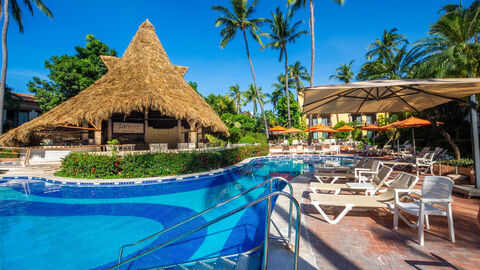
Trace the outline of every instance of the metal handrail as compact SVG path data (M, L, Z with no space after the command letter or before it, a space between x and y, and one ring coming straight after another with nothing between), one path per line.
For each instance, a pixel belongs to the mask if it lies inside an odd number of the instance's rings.
M288 180L282 177L273 177L233 197L199 213L176 224L172 226L142 239L134 243L124 245L120 248L118 260L118 263L120 263L123 255L124 248L137 245L152 238L160 235L180 226L207 213L224 205L246 194L267 184L270 184L270 192L274 191L273 190L273 186L272 184L274 180L279 180L277 181L285 182L289 188L291 196L293 196L293 189L292 185L288 181ZM290 202L289 209L288 232L288 242L290 245L291 239L291 221L292 217L291 213L292 209L292 202Z
M222 258L228 258L226 259L236 256L240 255L238 254L230 254L232 255L228 255L215 257L203 259L195 260L179 263L168 265L162 265L161 268L164 269L168 269L176 266L180 264L183 265L192 265L198 262L208 262L216 260ZM245 252L239 253L242 254L248 255L258 251L259 250L263 247L263 244L262 244Z
M298 270L298 256L299 242L300 230L299 232L301 216L300 207L298 201L291 195L285 192L281 191L275 191L277 192L272 192L252 202L245 204L202 225L183 234L161 244L147 250L133 257L108 268L106 270L111 270L132 262L145 256L157 250L175 242L184 238L190 235L222 220L232 215L244 210L265 200L268 200L268 204L271 205L271 198L274 196L284 196L288 198L295 206L297 215L296 224L296 230L294 252L294 270ZM269 231L265 231L264 248L264 252L262 266L262 270L266 269L268 254ZM270 220L271 213L267 211L267 220Z

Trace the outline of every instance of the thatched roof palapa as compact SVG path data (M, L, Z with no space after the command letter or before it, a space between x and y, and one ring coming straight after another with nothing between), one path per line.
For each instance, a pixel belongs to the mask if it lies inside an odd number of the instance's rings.
M43 132L64 126L81 126L83 122L98 124L110 118L114 113L118 113L127 115L135 111L144 111L151 110L158 111L167 116L188 121L192 125L196 127L208 127L214 132L229 136L228 129L217 115L198 93L196 93L184 79L184 75L188 68L172 64L155 32L154 27L147 19L139 28L122 57L100 56L109 71L89 87L43 115L9 131L0 137L0 145L13 145L19 142L27 143L32 135L38 132Z

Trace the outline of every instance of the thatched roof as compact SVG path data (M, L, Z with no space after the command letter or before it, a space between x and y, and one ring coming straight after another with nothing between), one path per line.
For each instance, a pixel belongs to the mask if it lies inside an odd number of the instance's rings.
M81 126L84 121L96 124L111 117L115 113L128 114L134 111L140 111L151 110L158 111L167 116L185 120L196 126L208 127L214 132L229 136L228 129L217 115L198 93L193 90L183 77L188 68L172 64L155 32L154 26L147 19L139 28L122 57L100 56L107 67L108 72L88 88L41 116L11 130L0 137L0 145L11 145L21 142L28 143L32 134L45 132L65 125L72 126Z

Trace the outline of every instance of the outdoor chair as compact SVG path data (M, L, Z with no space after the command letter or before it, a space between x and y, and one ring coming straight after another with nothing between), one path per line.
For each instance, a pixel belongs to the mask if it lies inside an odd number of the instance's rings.
M292 142L292 146L297 146L299 143L297 139L294 139Z
M330 146L329 150L328 150L331 155L340 155L340 145L330 145Z
M282 154L290 154L290 146L288 145L283 145L282 148Z
M406 148L409 142L409 140L405 140L403 144L399 145L399 148L396 150L402 151L402 149L405 150L405 146Z
M335 171L335 170L327 172L318 170L314 172L314 176L320 183L324 183L325 180L332 179L329 183L335 183L339 179L355 179L360 182L365 182L372 177L372 175L377 174L382 164L379 160L369 160L363 167L359 168L354 168L353 170L343 171Z
M313 145L309 145L311 146L304 147L304 153L307 154L313 154L315 150Z
M355 166L341 166L322 168L316 168L315 171L320 173L323 172L353 172L355 168L365 168L366 164L368 160L366 157L364 157L356 163Z
M188 143L188 149L191 150L195 150L197 146L196 147L196 143Z
M446 216L448 221L450 240L455 243L454 228L451 205L452 201L451 194L454 183L450 178L439 176L426 176L423 183L421 190L407 189L396 189L395 192L394 217L394 229L398 229L398 217L400 217L409 227L418 229L418 235L419 243L422 247L424 244L424 226L429 230L429 216L437 215L440 216ZM402 202L400 194L410 194L412 193L420 195L420 199L410 198L414 201L406 202ZM406 212L417 217L417 222L413 224L406 219L401 213L400 211Z
M415 156L419 157L423 157L425 154L429 152L431 148L427 146L423 148L422 151L421 151L417 153L415 153Z
M314 147L314 153L317 154L323 154L323 150L321 145L317 144L315 144Z
M450 159L453 158L452 156L448 155L448 149L444 149L440 154L439 153L435 159L438 160Z
M311 203L321 215L325 221L331 224L337 224L348 212L354 208L368 208L372 209L381 208L388 208L390 204L395 204L395 189L410 189L414 187L419 178L416 176L401 172L394 180L388 189L380 195L376 196L352 195L340 195L322 194L310 193L309 195ZM333 219L329 218L322 208L323 207L331 207L331 206L344 208L337 217Z
M347 191L355 192L364 191L366 195L374 195L378 192L390 175L393 169L384 165L377 174L373 178L373 180L369 183L357 183L351 182L353 183L338 184L322 183L314 182L310 183L310 188L314 193L318 193L317 190L323 190L334 191L334 195L338 195L342 190Z
M187 149L188 148L188 144L186 143L178 143L177 146L178 150L182 151L183 150Z
M415 168L417 172L417 176L420 173L424 174L428 172L429 169L432 175L434 175L433 171L435 160L434 161L435 152L428 152L424 157L415 159Z

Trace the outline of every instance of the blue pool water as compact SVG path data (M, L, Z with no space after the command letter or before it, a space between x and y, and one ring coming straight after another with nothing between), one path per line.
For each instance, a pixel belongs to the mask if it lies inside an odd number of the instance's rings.
M119 248L125 244L134 242L179 222L236 195L245 190L274 176L294 177L312 169L325 160L318 158L263 159L254 160L239 169L220 175L200 177L190 181L174 181L169 183L105 186L85 186L54 184L38 180L0 180L0 269L102 269L114 265L118 257ZM131 265L129 269L135 269L153 266L165 265L199 259L248 251L262 243L264 235L265 204L260 204L236 214L192 235L142 258ZM139 246L127 248L124 252L124 258L131 257L138 253L168 240L259 197L268 191L264 188L253 192L159 237L148 241ZM277 185L277 189L284 188Z

